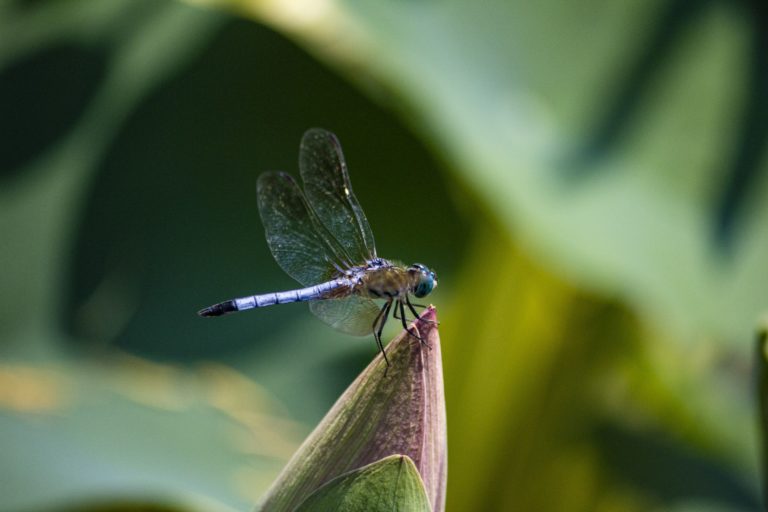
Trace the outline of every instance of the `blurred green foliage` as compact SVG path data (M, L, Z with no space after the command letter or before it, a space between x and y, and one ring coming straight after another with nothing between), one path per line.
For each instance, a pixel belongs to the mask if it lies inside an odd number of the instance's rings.
M5 1L0 4L0 444L0 510L31 510L144 503L181 510L250 509L304 436L376 351L373 341L339 336L297 304L208 322L193 315L198 308L221 299L294 285L270 258L255 208L255 180L265 169L295 172L299 138L310 125L334 130L343 144L355 189L375 232L380 255L430 264L441 278L434 300L441 318L449 428L448 510L754 510L758 507L756 446L749 389L750 334L768 296L768 212L765 146L766 12L755 2L435 2L219 2L254 20L239 19L233 12L168 1Z

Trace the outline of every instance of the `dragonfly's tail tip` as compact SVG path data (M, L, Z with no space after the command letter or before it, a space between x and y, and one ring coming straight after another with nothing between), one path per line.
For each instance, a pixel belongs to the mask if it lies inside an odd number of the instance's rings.
M211 307L207 307L200 310L196 313L201 317L207 317L220 316L215 311L214 307L212 305Z
M215 317L224 315L238 310L233 300L220 303L202 309L198 311L198 315L202 317Z

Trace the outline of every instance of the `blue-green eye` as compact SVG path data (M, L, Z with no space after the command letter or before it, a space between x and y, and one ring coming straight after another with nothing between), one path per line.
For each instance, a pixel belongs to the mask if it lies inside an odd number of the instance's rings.
M415 297L420 298L424 297L430 293L437 285L437 279L435 273L424 265L420 264L415 264L411 266L410 270L419 273L418 279L413 289L413 293Z

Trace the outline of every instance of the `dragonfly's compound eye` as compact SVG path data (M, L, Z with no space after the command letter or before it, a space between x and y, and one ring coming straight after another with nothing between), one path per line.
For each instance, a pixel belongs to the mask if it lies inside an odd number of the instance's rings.
M413 291L414 295L418 298L426 297L437 285L437 279L435 273L422 264L415 264L411 268L419 272L419 276Z

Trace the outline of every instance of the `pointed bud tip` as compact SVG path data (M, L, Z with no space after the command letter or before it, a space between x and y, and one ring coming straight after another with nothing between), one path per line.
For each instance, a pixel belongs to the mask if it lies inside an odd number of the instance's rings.
M280 509L292 510L318 488L339 476L390 456L407 456L417 469L433 511L440 512L445 509L445 490L447 474L447 438L440 344L436 312L432 305L408 326L410 333L404 329L385 348L391 365L387 368L380 353L342 395L298 451L274 483L263 503L261 511ZM413 335L416 329L422 341Z

